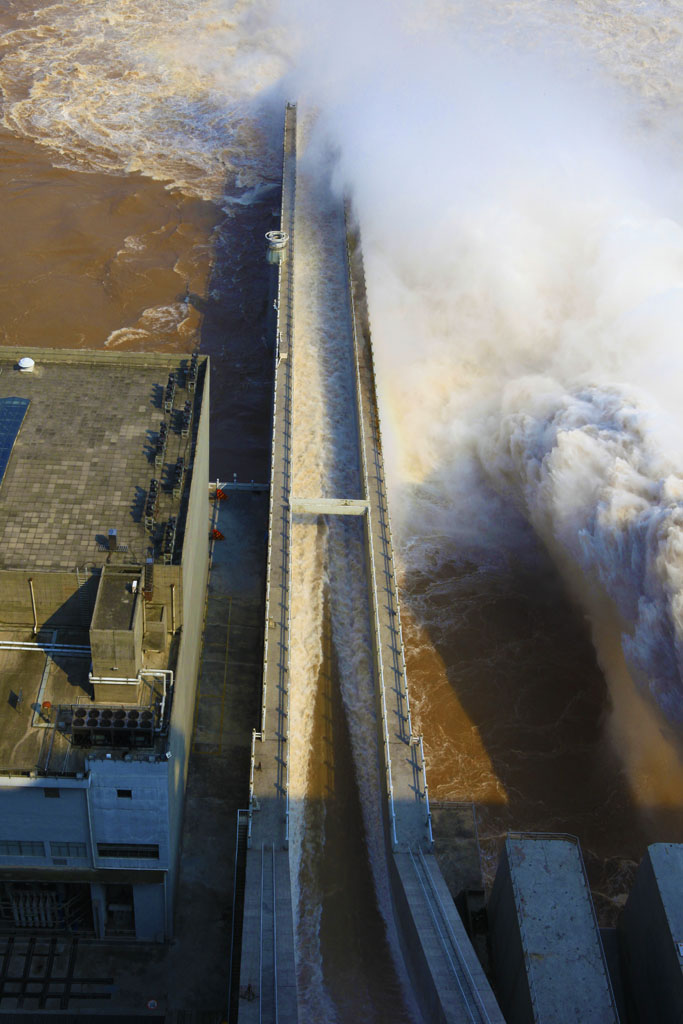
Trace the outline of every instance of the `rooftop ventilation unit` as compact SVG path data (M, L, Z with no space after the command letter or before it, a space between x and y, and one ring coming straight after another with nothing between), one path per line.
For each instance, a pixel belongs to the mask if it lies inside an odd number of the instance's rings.
M163 558L165 564L172 564L175 543L177 522L176 517L170 517L166 526L164 535Z
M156 517L159 483L157 478L151 478L145 509L145 527L153 530Z
M155 464L157 468L162 465L166 449L168 430L168 425L166 421L161 422L156 444L155 460Z
M189 435L190 427L192 419L192 402L188 399L185 403L181 418L181 436L186 439Z
M181 497L185 468L184 458L180 455L174 469L172 490L174 499Z
M198 355L195 351L192 355L187 375L187 389L192 392L195 390L198 371Z
M176 387L176 378L175 374L172 370L168 379L165 394L164 408L166 412L172 411Z
M151 710L145 709L77 707L71 724L74 746L85 747L143 748L154 746L154 715Z

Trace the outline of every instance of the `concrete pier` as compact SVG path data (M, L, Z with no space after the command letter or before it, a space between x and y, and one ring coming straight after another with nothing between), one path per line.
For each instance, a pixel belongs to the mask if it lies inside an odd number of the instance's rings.
M392 902L407 973L426 1020L447 1022L503 1020L440 872L434 853L422 740L412 730L389 511L387 501L371 338L367 319L363 270L358 242L347 230L347 246L338 253L348 278L347 328L353 338L354 408L348 414L355 419L362 494L302 497L292 494L292 402L293 284L297 263L297 240L294 236L296 187L296 109L289 105L285 121L281 229L274 233L269 260L277 265L275 373L261 726L254 733L251 762L240 983L240 1021L295 1022L298 1018L289 855L289 751L298 738L289 732L290 674L289 657L292 627L290 603L292 515L362 516L364 525L365 563L374 669L366 684L375 699L383 791L383 820Z

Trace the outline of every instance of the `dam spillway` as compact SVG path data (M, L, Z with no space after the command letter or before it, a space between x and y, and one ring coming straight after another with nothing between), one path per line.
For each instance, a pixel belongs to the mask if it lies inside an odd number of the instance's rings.
M293 549L303 537L306 548L298 546L295 567L315 556L318 524L329 523L331 546L337 540L359 567L347 577L329 570L327 620L349 632L359 619L359 641L335 644L340 678L365 642L370 654L364 674L362 658L356 667L366 707L373 707L371 756L379 763L379 851L390 897L390 914L400 950L402 983L427 1020L457 1021L502 1021L493 996L465 932L434 857L427 784L421 739L412 730L374 375L372 344L365 307L362 259L339 201L327 214L332 227L321 244L314 185L298 169L296 107L289 104L285 116L282 201L279 231L271 236L269 256L278 278L272 299L276 334L262 704L261 719L252 741L249 809L243 821L246 855L240 977L239 1021L295 1021L300 1019L295 928L298 861L292 861L294 814L300 812L301 792L292 793L292 770L306 758L307 738L299 727L305 659L300 653L303 615L293 616ZM340 345L327 369L314 367L305 387L297 386L298 363L295 287L300 274L307 293L323 289L323 300L331 305L332 330L325 344ZM338 612L341 587L353 592L354 610L350 619ZM314 239L323 246L318 258L306 260L306 244ZM307 445L308 433L314 438L310 462L293 456ZM306 410L316 376L322 399ZM345 520L357 524L345 532ZM321 438L315 441L316 417Z

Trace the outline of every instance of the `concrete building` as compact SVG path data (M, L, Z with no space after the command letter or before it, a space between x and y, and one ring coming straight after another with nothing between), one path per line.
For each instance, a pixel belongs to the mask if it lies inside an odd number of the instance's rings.
M0 348L0 931L58 931L102 938L118 936L161 942L170 937L208 568L209 530L208 487L208 359L189 356L32 349L33 367L20 368L23 351Z
M489 903L489 915L492 957L497 981L496 991L507 1024L528 1024L551 1021L560 1024L618 1024L619 1018L578 841L568 836L536 834L509 834L502 853Z
M683 844L658 843L650 846L639 867L634 884L621 917L618 928L628 986L628 994L634 1019L665 1024L674 1024L683 1020Z

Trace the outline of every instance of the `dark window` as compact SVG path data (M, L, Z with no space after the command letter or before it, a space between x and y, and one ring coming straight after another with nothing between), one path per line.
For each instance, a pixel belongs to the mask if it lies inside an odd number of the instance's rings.
M43 842L22 840L18 841L4 840L0 840L0 856L18 856L41 857L45 857L45 851Z
M125 798L132 799L132 790L126 789L117 789L117 798Z
M83 859L87 857L87 849L85 843L75 842L53 842L50 843L52 857L65 858L69 857Z
M126 844L98 843L97 848L99 857L141 859L158 859L159 855L159 848L158 844Z
M57 788L43 788L44 798L52 798L52 799L60 797L60 790Z

